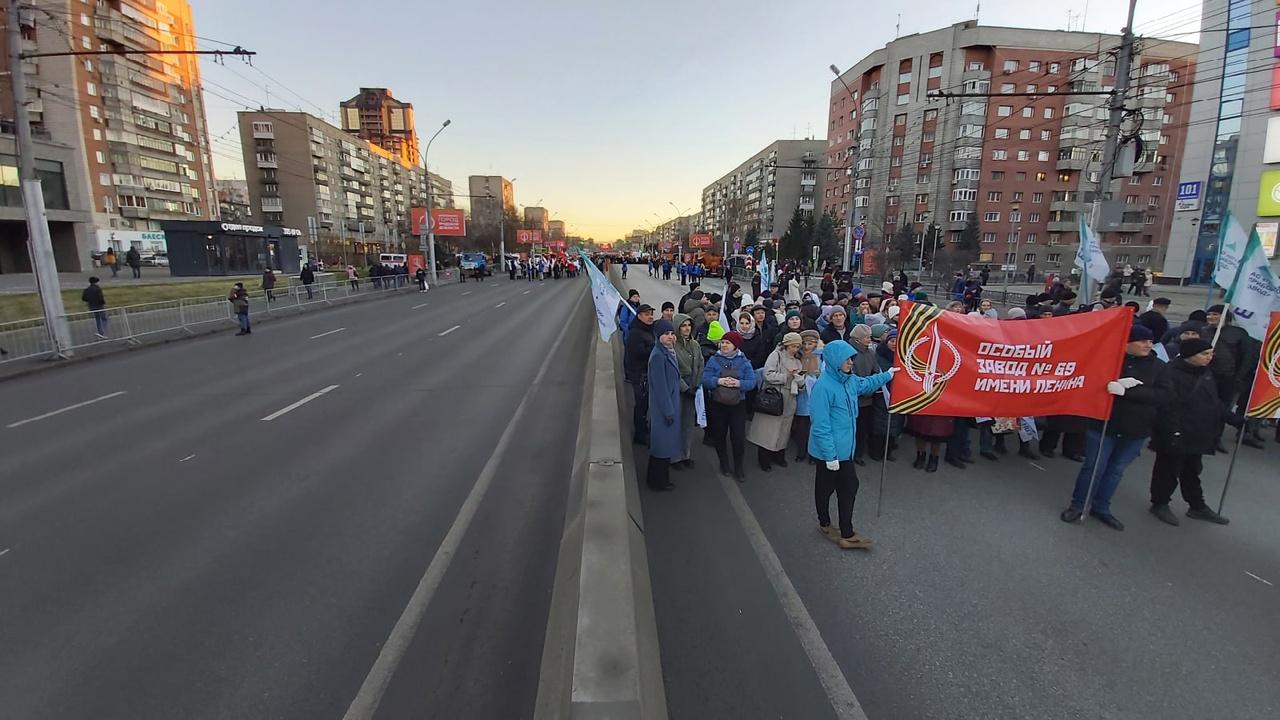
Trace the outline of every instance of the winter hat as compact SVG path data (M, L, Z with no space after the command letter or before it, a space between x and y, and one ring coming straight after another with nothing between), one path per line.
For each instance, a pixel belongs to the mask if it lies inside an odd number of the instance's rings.
M793 309L786 312L784 320L788 320L793 317L798 317L796 318L802 317L798 310Z
M923 292L917 292L915 297L916 302L922 302L920 303L928 302L929 299L927 293Z
M1202 310L1197 309L1191 312L1188 317L1188 321L1192 321L1200 323L1204 323L1207 322L1207 314Z
M1213 348L1211 343L1202 339L1191 338L1181 342L1178 354L1179 358L1189 358L1202 352Z
M1152 301L1152 306L1169 306L1172 304L1172 300L1166 297L1158 297Z
M1222 314L1225 308L1223 304L1217 304L1210 306L1207 310L1208 313L1213 313Z
M1154 339L1152 331L1145 326L1135 324L1130 330L1128 342L1150 341Z
M819 332L815 330L809 329L811 330L805 330L800 333L801 340L812 339L821 342L821 336Z
M882 324L876 324L871 327L871 336L874 340L879 341L883 339L885 335L890 329L888 325Z
M885 334L884 341L886 342L895 339L899 337L899 331L896 329L891 329Z
M675 329L672 323L665 319L658 319L653 325L655 338L660 337L664 334L669 333L674 333Z
M881 284L881 288L882 292L892 294L894 289L893 282L886 281Z
M744 341L742 335L736 331L731 331L726 333L722 336L721 341L726 341L730 342L734 345L735 349L740 348Z
M799 333L789 332L784 335L780 344L783 346L794 345L800 345L802 342L802 338Z
M674 310L675 307L674 303L670 301L666 301L661 305L661 310L666 311L664 310L670 309Z
M1024 308L1018 307L1013 307L1008 310L1006 315L1007 319L1026 319L1026 312Z
M891 307L886 311L885 315L887 320L893 320L897 318L900 313L900 307L896 305Z

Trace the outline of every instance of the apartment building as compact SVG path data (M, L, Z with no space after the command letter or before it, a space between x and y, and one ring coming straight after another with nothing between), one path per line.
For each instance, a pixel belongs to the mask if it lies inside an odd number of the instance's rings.
M658 225L654 230L651 242L658 244L660 249L674 251L681 247L688 249L689 237L695 229L694 222L695 216L689 215L674 218Z
M527 206L524 210L523 224L526 229L537 229L541 231L544 238L549 238L549 213L545 207Z
M320 240L351 237L373 245L402 246L411 229L411 207L425 207L427 179L420 167L404 163L400 157L370 142L361 140L309 113L281 110L241 111L238 116L252 218L257 222L301 229L309 233L312 226ZM444 207L452 204L452 188L447 179L432 177L433 207Z
M566 236L566 223L562 220L550 220L548 223L548 230L550 238L557 240L563 240Z
M404 165L419 166L421 160L412 104L396 100L388 88L361 88L356 96L339 104L343 130L393 153Z
M974 20L926 33L902 37L865 57L832 83L822 205L842 226L852 206L854 224L865 224L872 247L908 226L926 243L956 243L970 218L977 220L981 239L980 262L1025 267L1035 265L1038 272L1070 272L1078 239L1078 219L1099 195L1109 90L1115 85L1115 55L1120 37L1093 33L979 26ZM1127 130L1141 142L1133 163L1117 163L1117 173L1133 172L1111 185L1112 200L1124 206L1109 230L1100 234L1110 262L1160 269L1170 229L1191 100L1195 45L1145 39L1133 64ZM938 91L963 95L946 101L930 96Z
M132 55L48 56L24 63L31 119L43 171L49 174L46 190L56 262L62 271L88 268L90 249L113 243L120 249L143 244L165 221L218 217L197 55ZM99 0L95 2L53 0L20 20L24 52L102 51L194 51L196 36L190 5L183 0L161 3L144 0ZM25 267L25 256L15 265L11 246L25 238L25 229L12 221L12 207L0 212L6 226L0 254L0 269ZM12 96L6 80L0 94L0 108L7 134L12 132ZM8 71L7 49L2 62Z
M817 199L823 191L823 177L819 169L828 149L823 140L777 140L750 157L729 173L704 188L702 195L701 226L695 229L713 233L732 242L745 240L753 229L760 240L776 240L783 235L796 208L811 213L817 206Z
M219 220L232 222L242 222L252 218L252 213L247 181L243 180L215 180L215 191L217 195L219 208Z
M484 176L474 175L469 177L471 220L474 224L484 227L497 228L501 216L515 214L514 190L512 183L503 176Z

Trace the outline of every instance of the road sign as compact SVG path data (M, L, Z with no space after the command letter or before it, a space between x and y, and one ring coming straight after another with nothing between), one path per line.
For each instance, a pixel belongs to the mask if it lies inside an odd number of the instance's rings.
M1198 210L1200 206L1202 184L1201 180L1192 182L1183 182L1179 184L1177 197L1175 203L1175 211L1191 211Z
M861 241L865 237L866 231L865 226L859 225L854 227L853 232L853 236L856 240Z

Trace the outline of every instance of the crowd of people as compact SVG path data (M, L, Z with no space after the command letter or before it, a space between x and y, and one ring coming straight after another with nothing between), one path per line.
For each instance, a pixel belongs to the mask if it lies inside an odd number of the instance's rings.
M1012 453L1034 460L1058 456L1079 463L1071 499L1060 519L1074 523L1087 511L1110 529L1124 530L1110 503L1128 467L1145 447L1156 453L1150 480L1150 514L1170 525L1180 524L1169 503L1179 488L1190 518L1224 525L1229 521L1207 506L1200 480L1205 455L1225 452L1224 427L1237 427L1242 445L1264 449L1263 422L1242 417L1261 345L1232 323L1219 304L1175 324L1168 319L1170 300L1157 297L1144 309L1108 284L1095 302L1079 303L1076 291L1061 280L1001 315L981 294L982 280L958 277L944 309L1005 322L1027 322L1125 305L1135 312L1122 371L1106 388L1115 398L1108 422L1071 416L966 418L890 414L885 387L893 378L901 300L933 304L923 286L901 275L876 289L840 288L831 273L822 274L818 287L806 289L799 272L785 274L757 293L729 281L725 295L704 292L694 277L680 301L652 308L632 289L627 300L636 317L625 324L624 367L635 398L634 441L649 448L645 484L655 492L675 489L670 472L693 469L698 427L703 427L702 443L715 448L721 474L745 483L747 445L754 445L759 472L806 461L815 467L815 507L821 533L845 548L868 548L872 543L852 530L851 518L858 487L857 468L872 462L895 462L905 435L914 438L914 469L932 474L944 463L959 470ZM834 530L828 507L831 494L838 498L838 519Z
M505 262L505 268L510 280L524 279L530 282L536 280L541 282L547 279L576 278L580 271L579 261L566 256L540 256L522 258L514 257L507 258Z

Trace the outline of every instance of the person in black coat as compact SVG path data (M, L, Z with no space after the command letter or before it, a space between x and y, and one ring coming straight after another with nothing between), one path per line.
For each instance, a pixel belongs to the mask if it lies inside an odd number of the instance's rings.
M1137 322L1149 328L1157 340L1162 339L1169 328L1169 322L1165 316L1171 305L1171 300L1161 296L1152 302L1152 309L1148 310L1137 317Z
M633 439L636 444L648 444L647 412L648 408L647 375L649 358L656 343L656 337L653 330L654 318L654 307L643 303L636 311L636 317L631 324L627 334L624 352L624 372L626 381L632 385L635 404L633 410Z
M1090 513L1112 529L1123 530L1124 526L1111 512L1110 503L1127 467L1140 454L1145 441L1151 434L1158 415L1171 392L1167 365L1152 353L1153 335L1144 325L1134 325L1131 329L1119 378L1107 383L1107 391L1115 396L1109 420L1105 423L1093 419L1086 435L1086 457L1077 476L1070 506L1060 514L1060 519L1071 524L1082 517L1087 503L1090 507Z
M848 323L847 311L843 306L835 305L828 318L828 324L821 332L821 337L824 344L840 340L848 341L851 331L851 327Z
M1166 524L1177 526L1179 522L1169 506L1174 489L1181 486L1181 495L1188 505L1187 517L1225 525L1229 521L1210 509L1205 502L1200 476L1203 456L1213 453L1225 424L1242 425L1244 419L1232 413L1220 399L1214 375L1208 369L1216 353L1207 340L1192 338L1181 342L1178 357L1169 364L1171 387L1170 397L1157 418L1153 440L1156 456L1151 478L1151 513Z

